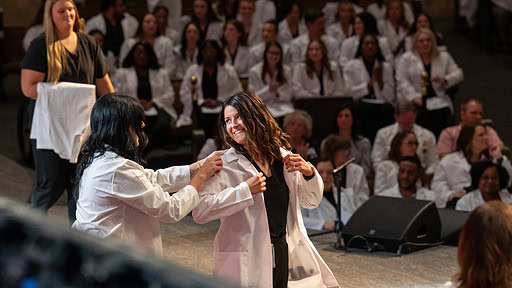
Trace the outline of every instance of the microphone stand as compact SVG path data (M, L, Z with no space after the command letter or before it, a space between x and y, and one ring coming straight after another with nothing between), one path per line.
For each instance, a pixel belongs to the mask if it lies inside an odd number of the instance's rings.
M355 161L355 158L353 157L338 167L333 170L334 178L337 191L338 202L336 206L337 218L337 222L335 226L336 240L334 244L334 248L339 249L344 249L344 246L342 242L342 237L341 232L344 225L342 219L342 203L343 201L341 195L341 190L345 188L343 184L343 178L346 178L346 167L351 163Z

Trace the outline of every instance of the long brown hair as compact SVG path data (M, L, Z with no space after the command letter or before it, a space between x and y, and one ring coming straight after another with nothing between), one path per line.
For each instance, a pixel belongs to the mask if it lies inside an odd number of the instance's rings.
M392 3L398 3L400 6L400 17L398 21L398 25L402 27L403 29L408 30L410 29L410 25L405 18L405 11L403 2L400 0L391 0L387 3L386 18L387 19L388 19L389 7L390 7Z
M460 267L460 271L454 277L454 282L457 282L458 287L471 288L487 287L500 288L507 288L512 287L512 206L499 201L489 201L475 209L469 216L462 229L458 245L458 263Z
M266 107L262 100L255 93L246 91L236 93L227 99L223 104L218 123L218 129L220 137L227 146L231 146L238 152L246 156L252 156L252 159L258 162L268 162L269 164L282 159L280 148L291 150L291 146L288 141L290 137L285 133L281 129ZM236 109L246 128L247 142L247 149L233 140L227 132L226 125L224 118L224 111L227 106L231 106Z
M284 74L283 65L283 50L281 45L276 41L269 41L266 45L263 56L263 63L262 72L261 76L264 83L267 84L265 78L265 74L269 74L270 78L272 78L269 67L267 59L267 53L270 47L277 47L280 51L281 54L280 59L276 66L276 70L277 74L276 77L276 81L282 84L282 83L286 83L287 80Z
M314 62L309 58L309 54L308 52L310 47L314 42L318 43L322 51L322 56L321 63L322 69L323 69L327 70L328 74L330 80L333 80L333 69L331 66L329 61L327 48L324 42L320 39L312 39L309 43L307 47L306 53L305 55L306 71L309 78L312 78L315 71L314 66Z
M403 142L406 137L410 134L414 135L416 139L416 141L418 141L416 136L414 132L410 130L406 130L408 131L403 131L396 134L393 138L390 146L390 150L388 155L388 159L393 161L398 162L399 159L402 158L401 151L401 147Z

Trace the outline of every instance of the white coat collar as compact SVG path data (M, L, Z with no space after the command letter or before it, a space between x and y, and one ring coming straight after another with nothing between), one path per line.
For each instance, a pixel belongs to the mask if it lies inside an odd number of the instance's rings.
M231 162L235 160L238 160L240 164L245 167L245 165L252 165L252 164L244 155L240 154L232 147L228 149L224 155L225 158L227 162ZM283 158L284 157L291 153L291 152L283 148L280 148L281 153Z

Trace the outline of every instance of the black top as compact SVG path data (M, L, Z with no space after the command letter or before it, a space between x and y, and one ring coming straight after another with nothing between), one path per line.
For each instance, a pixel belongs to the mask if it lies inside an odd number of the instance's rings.
M320 95L324 96L324 90L323 73L323 68L321 72L320 70L320 73L317 73L317 76L319 80L320 84Z
M284 163L281 161L276 161L269 166L272 174L269 178L266 174L266 189L264 192L264 198L271 239L276 239L285 235L286 231L287 217L287 213L289 201L289 189L284 178ZM259 166L253 163L259 172L262 172Z
M152 94L149 77L149 73L147 76L138 76L138 80L137 93L138 99L148 100L148 101L152 99Z
M431 79L430 80L431 74L431 64L425 64L424 62L424 68L428 75L427 80L428 78L427 87L427 93L426 98L429 98L437 96L432 86Z
M368 62L363 59L363 62L368 73L371 79L373 75L373 67L375 63L376 62L369 63L371 62ZM371 99L375 99L376 97L374 92L373 87L368 87L369 93L362 98Z
M121 47L124 41L124 34L120 20L115 26L111 24L109 20L105 18L106 28L106 34L104 38L104 45L103 49L106 51L112 51L115 56L119 56Z
M333 192L334 191L330 190L328 191L324 191L323 193L323 197L325 198L335 207L337 206L336 203Z
M58 82L70 82L94 85L97 78L103 78L108 72L108 66L104 59L103 55L97 41L93 38L83 33L77 32L77 46L76 53L72 54L66 50L65 53L65 61L67 61L67 70L62 72ZM32 41L27 52L20 65L21 69L27 69L37 71L45 74L44 82L47 82L48 65L46 51L46 45L44 33Z
M217 77L217 70L216 68L214 73L210 75L205 71L203 71L202 87L203 95L204 99L217 99L218 94Z

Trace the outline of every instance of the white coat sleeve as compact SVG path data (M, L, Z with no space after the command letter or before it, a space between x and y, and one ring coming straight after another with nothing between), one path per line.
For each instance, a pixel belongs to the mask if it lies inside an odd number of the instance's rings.
M380 163L386 159L387 159L386 150L386 138L382 130L378 130L373 146L373 148L371 154L371 158L373 165L374 170L376 170L379 163Z
M174 89L172 88L168 72L167 70L160 70L157 75L160 79L155 83L159 83L157 87L152 87L152 91L154 91L153 101L159 106L163 109L173 118L177 118L177 114L175 110L173 105L175 100Z
M293 94L295 98L304 98L311 97L315 96L315 95L303 87L305 77L308 77L306 72L305 70L305 66L301 64L295 66L293 77Z
M356 101L365 96L369 93L368 88L368 82L362 81L361 82L358 76L357 73L361 73L365 72L358 69L354 69L357 67L356 64L358 60L349 60L343 68L343 75L345 87L345 95L352 97Z
M359 207L360 206L369 199L370 195L368 184L364 170L361 170L362 173L358 173L357 178L358 181L355 183L354 192L354 203L355 207Z
M349 61L353 59L352 50L353 40L352 42L352 38L350 41L344 41L341 46L341 51L339 52L338 63L338 64L344 72L345 70L345 66Z
M306 209L301 207L301 211L304 224L304 226L308 229L318 230L322 230L325 223L325 220L320 218L313 217L313 213L310 213L310 209Z
M451 55L446 52L448 58L447 69L446 74L444 78L447 82L447 87L452 87L457 84L463 81L463 72L461 68L459 68L459 67L451 56Z
M442 160L437 166L435 170L433 178L431 184L431 190L435 192L436 198L436 203L439 203L441 205L440 208L444 208L448 200L449 195L455 192L451 188L448 182L447 175L446 166Z
M172 179L162 173L159 175L154 175L149 179L142 167L128 160L126 164L116 169L112 181L112 193L114 197L124 202L135 209L150 216L158 219L163 222L172 223L180 220L199 204L199 198L196 189L192 186L188 185L172 195L163 190L171 184ZM163 188L158 182L164 183Z
M390 167L391 166L387 165L387 161L377 165L376 171L375 174L374 195L378 195L379 194L387 189L392 187L393 182L392 178L394 177L396 180L397 175L391 172L395 169L390 169Z
M262 78L261 75L261 71L258 70L260 69L252 69L249 71L248 90L252 91L262 99L264 103L267 101L271 99L271 97L275 97L272 92L270 92L269 86L265 83L264 83Z
M396 77L398 97L410 101L416 98L421 98L421 91L416 91L413 84L410 80L409 73L408 73L410 65L412 65L409 60L409 56L408 58L406 53L399 61L397 66ZM420 77L419 75L416 77ZM403 99L398 99L401 100Z
M302 174L298 172L294 172L298 178L299 183L298 184L298 191L297 191L299 199L300 205L304 208L310 209L318 206L323 196L323 190L324 186L321 177L316 169L310 164L313 168L315 174L313 178L307 181Z
M392 64L395 63L394 55L390 47L388 39L385 37L380 37L379 40L379 45L382 53L387 63L389 63L390 65L394 65Z
M187 117L191 117L192 115L193 104L192 101L192 86L190 82L191 81L181 81L181 84L179 92L180 94L180 100L183 105L183 110L182 114ZM194 65L188 68L183 79L190 79L193 74L195 73L195 69L192 68L196 66Z
M165 192L174 192L183 188L190 182L190 170L188 165L183 166L177 166L171 167L164 169L160 169L155 171L150 169L145 169L144 173L150 182L155 185L160 185Z
M333 71L334 84L335 90L334 90L332 95L330 96L342 96L346 95L344 93L345 85L343 79L341 75L341 72L338 66L335 62L331 62L331 67Z
M128 87L126 76L128 71L126 69L120 68L122 69L117 69L115 73L112 76L112 77L111 81L114 87L116 92L121 93L119 94L129 95ZM130 95L131 96L138 96L136 95Z
M126 39L122 44L120 48L119 59L119 66L122 67L123 67L123 63L128 54L132 48L134 44L135 43L131 40L133 39Z
M434 135L430 133L431 134L428 138L427 140L428 144L428 147L425 152L427 152L423 155L425 156L425 160L427 167L425 167L425 171L429 174L433 174L439 162L439 156L436 141L436 139Z
M245 181L234 187L225 187L225 183L229 183L222 173L221 173L213 176L210 180L206 182L203 191L201 192L199 204L193 211L192 215L196 223L203 224L213 220L219 219L230 216L254 204L254 200L250 191L249 187Z
M288 102L292 101L293 96L292 87L292 75L291 70L292 69L283 67L283 72L285 73L286 81L286 82L280 85L278 89L279 99L280 101L284 102Z
M456 205L455 210L462 211L466 211L471 212L471 206L469 202L470 198L471 195L467 194L465 195L457 201ZM477 191L473 191L469 193L477 193Z
M172 41L166 38L163 38L164 43L162 48L163 48L161 59L162 63L161 64L163 69L167 70L168 75L173 75L176 68L175 62L174 58L173 45Z
M395 80L393 74L392 63L381 63L382 67L382 78L384 85L382 89L380 91L380 96L388 103L394 104L395 102Z

